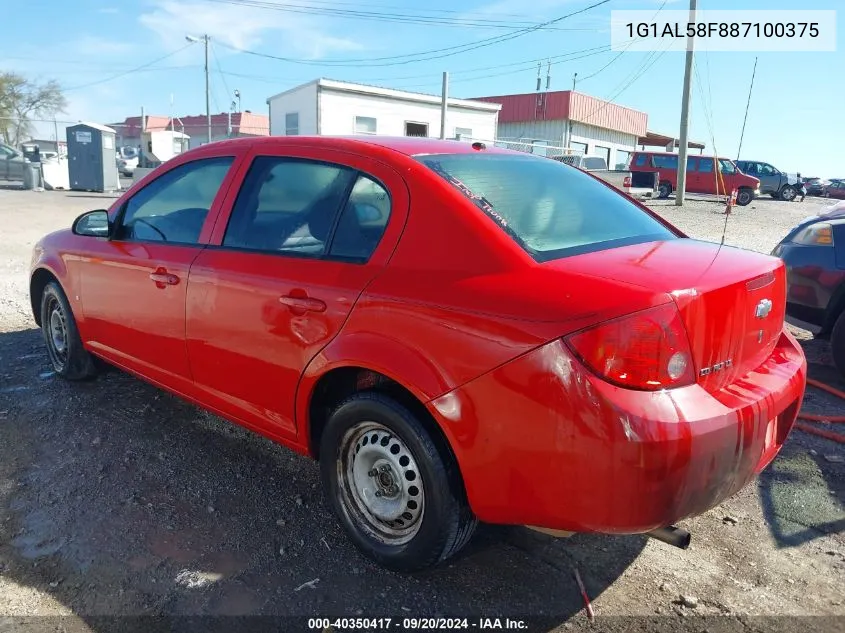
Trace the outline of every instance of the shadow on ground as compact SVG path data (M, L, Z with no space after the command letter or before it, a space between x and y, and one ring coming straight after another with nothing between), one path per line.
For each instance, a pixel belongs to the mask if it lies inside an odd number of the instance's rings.
M520 528L482 527L461 557L438 570L407 576L390 573L368 562L353 548L322 501L317 465L238 427L207 414L119 371L108 372L92 382L68 384L52 375L38 330L0 334L0 432L6 441L0 443L0 567L4 580L45 592L83 618L93 630L103 630L94 615L126 614L209 615L415 615L545 616L546 621L562 623L584 607L572 570L577 566L593 599L613 583L645 547L645 537L577 537L561 541Z
M794 429L778 458L761 474L758 488L764 516L770 531L779 547L795 547L823 536L845 532L845 453L845 445ZM829 345L826 341L811 338L799 340L809 361L808 368L809 377L843 391L845 387L842 376L829 364ZM801 408L803 412L836 416L845 415L845 401L809 385ZM845 424L833 424L825 428L845 436Z

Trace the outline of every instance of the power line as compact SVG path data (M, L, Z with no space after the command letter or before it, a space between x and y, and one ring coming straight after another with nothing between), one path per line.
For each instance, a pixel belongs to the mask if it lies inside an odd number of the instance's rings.
M629 42L627 46L616 55L610 61L597 71L581 79L581 83L598 75L619 59L623 54L627 52L636 41L642 38L636 37ZM650 21L653 22L657 16L663 9L665 7L669 0L664 0L652 17Z
M316 2L304 4L270 2L262 0L205 0L208 2L269 10L297 14L329 16L344 19L352 19L372 21L467 28L506 29L512 31L537 25L536 22L527 21L501 20L479 17L471 17L465 13L462 17L451 17L432 15L427 16L419 13L372 11L361 10L360 6L353 9L336 8L315 6ZM550 25L542 26L543 30L565 31L578 30L594 30L592 29L564 29ZM351 6L346 3L340 6Z
M103 79L79 85L62 89L66 92L81 89L108 82L136 72L139 72L159 62L174 56L192 45L193 45L193 42L183 47L172 52L141 65L131 69Z
M367 58L336 60L324 60L320 61L298 58L276 56L264 53L242 49L226 44L221 44L228 48L245 54L297 64L317 66L344 66L348 65L385 66L400 65L449 57L514 39L538 30L545 26L557 23L608 3L611 0L602 0L581 9L537 25L521 29L512 33L497 36L459 45L400 55Z
M210 46L217 70L221 78L225 90L227 95L227 102L232 98L232 94L226 81L225 74L222 69L220 64L219 59L214 49L214 46Z

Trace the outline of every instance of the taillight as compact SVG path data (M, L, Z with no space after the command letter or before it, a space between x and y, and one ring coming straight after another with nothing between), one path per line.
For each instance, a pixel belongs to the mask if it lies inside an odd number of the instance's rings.
M642 311L589 328L566 337L565 341L590 370L609 382L625 388L641 390L657 390L694 384L695 376L691 352L687 334L674 302Z
M631 183L632 181L630 176L626 176L623 180L623 187L627 188L631 188Z

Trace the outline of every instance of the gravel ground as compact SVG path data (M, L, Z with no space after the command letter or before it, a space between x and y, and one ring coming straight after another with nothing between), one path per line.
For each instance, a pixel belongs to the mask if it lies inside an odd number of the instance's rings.
M716 509L682 524L694 534L692 546L684 552L642 537L577 536L559 541L523 528L483 526L461 557L441 569L411 576L392 574L372 565L353 549L324 505L314 463L119 372L108 372L92 383L68 384L55 378L29 311L27 273L32 243L47 231L68 226L77 213L109 204L96 194L20 191L0 188L0 217L4 228L0 257L0 632L24 630L106 631L157 630L151 621L108 617L138 615L419 617L436 615L532 618L528 631L582 627L610 630L843 630L845 571L845 451L841 446L797 431L759 480ZM726 243L769 252L790 227L824 203L808 198L803 204L760 200L729 217ZM690 201L680 210L664 200L651 206L694 237L719 241L725 217L713 202ZM823 344L798 331L808 350L812 375L845 389L828 362ZM251 619L243 630L304 631L305 621ZM810 392L804 408L843 415L845 404L824 394ZM234 630L237 620L180 621L167 630ZM589 626L573 571L579 570L598 621ZM61 620L6 618L1 616L65 616ZM817 616L812 621L784 616Z

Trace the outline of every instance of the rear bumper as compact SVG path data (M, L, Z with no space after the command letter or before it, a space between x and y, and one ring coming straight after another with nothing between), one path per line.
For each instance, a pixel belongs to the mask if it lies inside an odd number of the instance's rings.
M472 508L481 520L492 523L521 524L561 530L612 533L640 533L705 512L745 486L776 456L793 425L802 400L806 382L806 360L795 339L784 331L771 357L756 370L713 395L696 385L660 393L636 392L615 387L594 376L577 361L560 341L552 342L430 402L430 408L448 435L458 460Z

